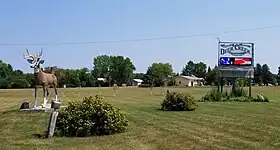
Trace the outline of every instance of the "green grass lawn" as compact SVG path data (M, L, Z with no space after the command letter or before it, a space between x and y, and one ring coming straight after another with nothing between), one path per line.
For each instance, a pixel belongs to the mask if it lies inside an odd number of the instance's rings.
M34 94L32 89L12 90L0 90L0 149L6 150L11 149L88 149L109 149L128 150L135 149L139 150L146 149L229 149L259 149L263 150L268 149L280 149L280 87L252 87L253 96L257 93L265 94L272 101L268 103L205 103L199 102L199 107L196 111L190 112L164 112L159 110L160 104L164 97L162 94L163 88L154 88L152 97L149 89L130 88L119 88L114 98L112 88L87 88L65 89L59 89L59 97L65 106L69 100L80 100L85 96L94 95L101 91L107 101L121 109L129 121L129 127L125 133L118 134L107 136L99 136L83 138L64 138L38 139L32 136L32 134L41 134L47 129L49 114L41 112L19 112L18 110L24 99L28 99L33 104L33 96ZM186 91L194 95L196 99L200 99L210 88L170 88L171 91ZM40 103L42 103L42 92L40 88ZM51 89L51 98L53 98L53 89Z

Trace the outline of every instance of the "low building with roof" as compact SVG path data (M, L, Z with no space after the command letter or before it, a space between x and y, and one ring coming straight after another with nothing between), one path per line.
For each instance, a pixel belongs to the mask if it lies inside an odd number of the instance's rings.
M203 86L204 79L203 78L199 78L192 75L193 76L179 76L175 77L175 82L176 80L175 85L177 86L184 87L199 86Z
M141 79L133 79L132 84L132 86L138 86L144 81Z

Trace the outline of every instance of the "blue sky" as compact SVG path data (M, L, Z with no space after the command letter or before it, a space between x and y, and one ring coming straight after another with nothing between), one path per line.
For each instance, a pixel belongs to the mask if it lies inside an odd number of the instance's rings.
M179 72L187 61L192 60L196 62L201 61L213 66L217 63L217 36L222 40L227 41L243 41L255 43L255 61L262 64L265 63L269 64L272 72L277 72L277 67L280 66L279 58L280 36L280 28L274 28L262 30L221 34L226 31L248 29L269 26L276 26L280 25L280 21L279 17L280 11L280 0L274 0L267 1L261 0L234 0L229 1L221 0L131 0L59 0L50 0L46 1L40 0L0 0L0 44L26 44L70 42L124 40L172 36L181 36L197 34L214 33L219 34L211 36L192 37L179 39L170 39L133 42L92 44L62 45L23 45L11 46L0 45L0 59L11 64L16 69L20 69L26 72L31 72L32 70L23 58L23 53L27 47L30 51L39 51L42 47L44 50L43 57L45 60L45 66L54 65L66 68L80 68L85 67L92 68L92 63L95 56L103 54L112 55L121 55L130 57L137 69L136 72L145 72L148 66L155 62L167 62L172 63L174 71Z

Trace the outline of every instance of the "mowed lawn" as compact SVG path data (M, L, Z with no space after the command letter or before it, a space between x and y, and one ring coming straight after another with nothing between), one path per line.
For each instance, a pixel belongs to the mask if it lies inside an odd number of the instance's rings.
M41 134L47 129L49 114L42 112L19 112L18 110L22 102L26 99L33 103L34 90L30 89L12 90L0 90L0 149L6 150L11 149L63 149L67 150L72 149L87 149L91 150L96 149L140 150L145 149L212 149L238 149L242 150L247 149L256 149L265 150L280 149L280 87L252 87L253 94L262 93L268 96L271 102L267 103L205 103L199 102L199 107L196 111L190 112L164 112L160 110L160 102L165 98L162 94L163 88L154 88L152 97L149 89L131 88L119 88L114 98L112 88L87 88L59 89L59 97L65 106L69 100L82 100L83 96L96 95L100 90L107 101L121 109L129 121L129 127L125 133L118 134L107 136L99 136L83 138L64 138L38 139L32 136L32 134ZM185 91L194 95L195 99L199 99L211 88L168 88L172 91ZM40 103L42 103L42 92L40 88ZM50 89L51 93L51 98L53 98L53 89Z

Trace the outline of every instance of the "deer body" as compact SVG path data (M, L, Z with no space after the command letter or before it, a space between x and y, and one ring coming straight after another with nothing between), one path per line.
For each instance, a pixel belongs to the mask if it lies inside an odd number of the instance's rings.
M35 83L36 81L35 90L35 109L37 106L37 96L38 86L42 86L43 87L43 91L44 99L43 107L45 107L47 103L49 94L49 90L48 89L50 85L54 85L53 86L55 93L55 101L58 101L57 82L57 77L53 74L55 73L52 69L51 73L47 73L41 70L40 64L44 64L44 60L41 60L40 57L42 54L42 49L40 53L41 54L34 55L30 55L27 49L26 50L28 55L26 56L25 57L30 64L30 67L34 69Z
M46 73L41 70L37 73L35 73L36 83L40 85L44 85L46 86L55 84L56 86L57 84L57 79L55 75L51 73L50 75L50 73Z

